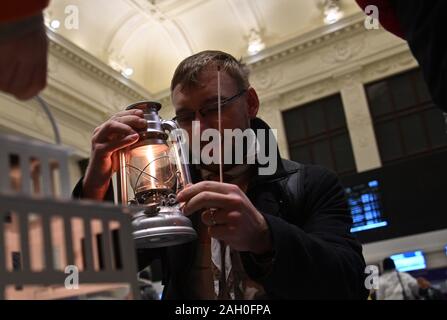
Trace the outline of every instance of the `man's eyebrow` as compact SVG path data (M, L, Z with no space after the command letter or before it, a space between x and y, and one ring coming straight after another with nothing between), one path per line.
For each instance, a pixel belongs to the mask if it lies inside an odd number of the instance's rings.
M217 103L218 99L218 96L216 95L211 97L210 97L203 101L202 105L206 105L212 103ZM223 95L221 95L221 99L222 101L227 99L229 98Z
M187 107L179 106L178 105L178 110L177 108L176 114L189 113L195 111Z

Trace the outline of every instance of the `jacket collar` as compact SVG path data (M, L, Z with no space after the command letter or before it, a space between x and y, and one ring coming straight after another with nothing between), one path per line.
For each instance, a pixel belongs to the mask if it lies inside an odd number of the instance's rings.
M249 186L249 189L257 185L275 181L284 177L289 173L285 168L282 160L276 140L272 147L267 142L266 144L258 146L262 149L260 151L264 154L270 154L270 148L273 147L276 148L276 169L274 173L270 175L259 175L259 169L266 166L259 163L257 157L254 165L256 170L255 171L255 175ZM255 118L251 120L251 129L253 129L256 135L258 130L265 130L270 132L268 133L274 135L269 126L266 122L259 118ZM266 139L266 142L270 139Z

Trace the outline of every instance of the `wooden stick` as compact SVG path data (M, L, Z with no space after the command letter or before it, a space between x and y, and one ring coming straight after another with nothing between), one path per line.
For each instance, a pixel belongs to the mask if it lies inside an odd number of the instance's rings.
M217 69L217 82L218 89L217 87L218 93L217 91L218 99L218 120L219 140L219 180L222 184L223 180L223 169L222 152L222 148L221 119L221 91L220 70L220 66L218 66Z

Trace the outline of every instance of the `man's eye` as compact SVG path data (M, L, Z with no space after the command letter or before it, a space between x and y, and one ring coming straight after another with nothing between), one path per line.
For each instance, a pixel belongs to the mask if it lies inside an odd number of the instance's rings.
M202 110L203 113L208 113L217 112L218 108L217 102L216 104L214 104L204 107Z
M180 114L176 116L177 120L180 121L189 120L193 118L194 118L194 114L193 113L190 113L186 114Z

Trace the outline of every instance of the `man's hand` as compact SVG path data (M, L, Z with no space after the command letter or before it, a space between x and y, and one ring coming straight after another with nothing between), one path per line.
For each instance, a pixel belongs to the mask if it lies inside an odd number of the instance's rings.
M183 209L184 215L189 215L202 209L208 209L212 208L217 210L214 214L207 210L202 213L202 222L209 227L209 232L210 236L223 241L231 247L239 251L247 251L256 254L264 254L269 253L272 249L272 245L268 226L263 216L257 210L239 187L233 184L229 184L210 181L203 181L188 187L181 191L177 196L178 202L185 202Z
M13 95L17 98L23 100L30 99L36 95L46 86L47 74L47 60L48 42L43 23L33 30L18 36L11 36L10 38L0 41L0 90Z
M143 116L143 110L128 110L119 112L94 130L92 140L92 147L90 159L83 182L83 197L98 200L103 200L109 186L111 175L118 169L118 164L117 151L130 145L138 141L139 137L138 131L145 129L147 127L147 123Z

